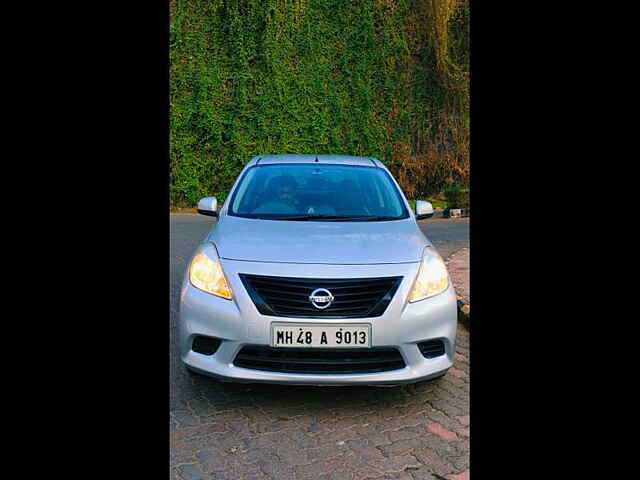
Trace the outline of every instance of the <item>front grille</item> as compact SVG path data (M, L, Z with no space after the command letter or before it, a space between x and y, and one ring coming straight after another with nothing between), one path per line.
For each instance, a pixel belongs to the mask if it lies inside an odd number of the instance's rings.
M399 351L395 348L379 347L367 349L300 349L296 348L278 349L266 346L244 346L234 359L234 365L245 368L272 372L318 374L348 374L385 372L405 368L405 363Z
M339 279L319 279L280 277L240 274L240 278L260 313L273 316L323 318L354 318L377 317L383 314L401 282L402 277ZM309 300L310 293L319 288L328 289L335 299L326 309L318 309Z
M445 354L445 346L443 340L430 340L418 344L418 347L425 358L434 358Z

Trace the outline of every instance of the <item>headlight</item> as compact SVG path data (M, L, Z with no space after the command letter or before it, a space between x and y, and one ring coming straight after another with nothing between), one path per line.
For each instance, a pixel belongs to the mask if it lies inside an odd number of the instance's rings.
M228 299L232 299L232 292L227 282L223 272L215 246L211 244L201 249L194 257L190 266L189 273L190 280L193 286L208 293Z
M441 293L447 289L449 282L448 272L442 259L432 248L427 247L424 252L423 257L418 274L411 292L409 296L409 302L415 302Z

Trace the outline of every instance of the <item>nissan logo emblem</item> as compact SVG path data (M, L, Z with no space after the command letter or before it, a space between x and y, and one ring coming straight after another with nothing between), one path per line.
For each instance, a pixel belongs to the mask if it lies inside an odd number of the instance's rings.
M319 288L314 290L309 297L309 301L318 309L324 309L330 306L334 299L333 295L327 289Z

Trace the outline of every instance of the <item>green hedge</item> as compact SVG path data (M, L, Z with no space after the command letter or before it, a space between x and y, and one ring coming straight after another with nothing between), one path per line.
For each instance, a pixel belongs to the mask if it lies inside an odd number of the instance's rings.
M462 186L453 186L444 191L448 208L470 208L470 197L469 190Z
M435 150L451 149L451 135L442 134L443 111L466 102L451 102L451 93L434 72L433 57L424 26L424 6L422 2L403 0L305 0L172 0L170 32L170 119L171 205L176 206L193 206L201 196L214 195L223 198L244 164L255 155L274 153L330 153L374 156L386 163L396 175L404 168L408 158L416 158L428 150L427 145L437 144ZM417 174L405 173L400 181L417 197L440 191L447 183L468 181L460 170L447 167L446 174L431 178L429 172ZM463 5L451 20L452 58L468 67L468 6ZM468 129L468 107L447 113L451 129Z

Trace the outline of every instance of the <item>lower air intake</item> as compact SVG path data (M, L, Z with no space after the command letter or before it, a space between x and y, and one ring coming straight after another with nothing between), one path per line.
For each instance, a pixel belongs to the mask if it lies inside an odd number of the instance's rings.
M300 349L294 348L280 349L264 346L244 346L233 361L236 366L250 369L274 372L310 374L349 374L385 372L405 368L405 362L396 348L346 349Z
M197 335L193 340L192 349L194 352L206 355L212 355L216 352L219 347L221 342L220 339L211 337Z
M430 340L418 344L418 347L423 356L427 358L433 358L441 356L445 354L445 346L443 340Z

